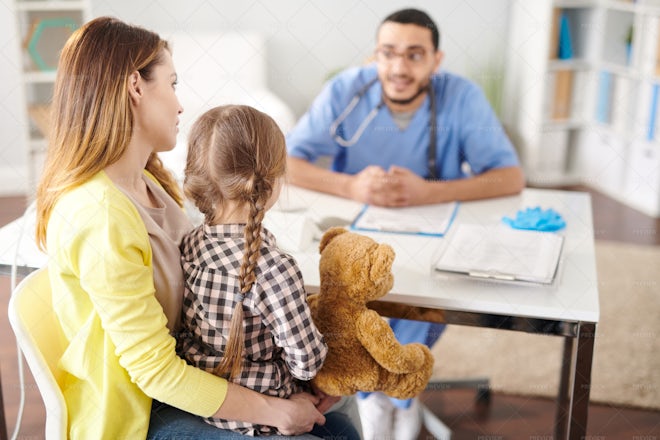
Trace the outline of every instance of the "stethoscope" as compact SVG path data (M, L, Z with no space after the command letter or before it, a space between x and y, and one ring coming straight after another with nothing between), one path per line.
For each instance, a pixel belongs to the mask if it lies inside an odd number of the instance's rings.
M385 104L383 98L375 108L371 110L350 139L345 139L337 133L340 126L348 117L371 86L377 82L379 78L375 78L360 89L355 95L344 110L334 121L329 128L330 134L337 143L343 147L350 147L356 144L367 127ZM436 98L431 80L428 86L428 90L430 105L430 116L429 120L430 136L427 158L427 163L430 179L437 179L437 174L436 166L437 160L436 156L437 142L436 136L437 132L436 111Z

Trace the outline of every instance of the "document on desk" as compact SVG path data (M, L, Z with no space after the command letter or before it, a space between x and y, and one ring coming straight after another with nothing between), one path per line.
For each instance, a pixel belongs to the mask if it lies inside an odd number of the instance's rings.
M486 227L474 224L459 224L452 232L439 259L434 266L435 270L458 273L473 277L512 281L520 281L551 285L555 278L563 245L563 236L550 232L544 232L512 229L506 226Z
M410 207L392 208L377 207L370 205L365 205L361 212L356 217L351 226L355 230L373 231L436 236L442 236L446 234L457 212L459 206L457 202Z

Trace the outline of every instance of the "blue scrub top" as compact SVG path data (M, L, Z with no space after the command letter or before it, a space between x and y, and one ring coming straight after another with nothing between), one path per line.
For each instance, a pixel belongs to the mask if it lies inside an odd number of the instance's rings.
M344 147L336 142L330 132L331 125L347 107L355 96L368 84L377 78L376 66L372 65L347 69L328 82L305 114L287 136L288 154L314 163L320 156L329 156L333 158L332 170L355 175L369 165L378 165L387 170L392 164L404 167L423 177L429 177L428 164L430 101L428 96L414 114L408 126L402 130L396 124L387 106L382 105L355 145ZM449 180L468 177L462 164L466 161L474 175L496 168L515 166L519 164L515 151L487 100L479 87L465 78L444 71L432 76L433 88L436 96L437 152L437 178ZM381 103L382 89L380 82L375 81L366 91L354 109L340 125L337 132L343 139L350 140L371 111Z

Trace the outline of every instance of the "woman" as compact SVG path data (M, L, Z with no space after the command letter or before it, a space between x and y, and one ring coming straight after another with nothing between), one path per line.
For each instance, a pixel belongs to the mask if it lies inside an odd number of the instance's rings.
M53 302L69 345L58 365L67 373L63 390L69 414L69 434L71 438L146 438L165 438L185 434L198 438L221 438L229 433L209 426L193 415L219 417L273 426L286 435L308 432L315 423L324 423L323 413L333 401L301 393L287 400L264 396L191 366L176 356L174 334L179 326L183 287L178 246L181 236L191 228L181 208L182 198L173 178L163 167L156 153L172 149L176 141L178 117L182 109L175 94L176 76L168 44L155 33L103 16L88 23L72 34L62 51L54 92L51 135L44 171L37 192L37 241L48 253Z

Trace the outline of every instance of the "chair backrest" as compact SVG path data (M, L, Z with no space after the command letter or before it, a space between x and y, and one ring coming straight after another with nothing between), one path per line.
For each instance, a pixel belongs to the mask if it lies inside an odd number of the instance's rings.
M17 339L20 348L34 377L46 408L46 424L45 429L46 439L67 439L67 410L61 387L64 374L57 366L59 360L65 349L65 339L60 325L52 306L52 297L47 268L42 268L28 275L15 289L9 302L8 313L9 320Z

